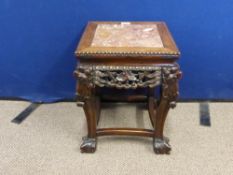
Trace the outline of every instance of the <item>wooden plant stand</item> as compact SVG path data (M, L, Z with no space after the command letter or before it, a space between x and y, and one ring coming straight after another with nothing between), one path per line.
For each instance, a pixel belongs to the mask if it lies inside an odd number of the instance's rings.
M97 136L114 135L126 135L152 137L154 151L159 154L168 153L171 149L167 138L163 136L163 130L166 117L169 109L176 107L176 100L179 94L178 81L181 77L181 72L179 66L176 62L180 54L165 23L163 22L89 22L82 37L76 52L79 62L75 72L77 79L77 86L78 106L82 106L84 110L87 122L88 130L87 136L83 138L83 142L80 148L82 152L95 152L97 143ZM126 97L126 101L136 101L142 99L146 100L150 119L154 130L137 128L97 128L101 107L101 102L105 95L99 91L101 88L131 89L143 88L147 89L148 93L145 97L135 95ZM155 88L160 86L161 92L158 99L155 96Z

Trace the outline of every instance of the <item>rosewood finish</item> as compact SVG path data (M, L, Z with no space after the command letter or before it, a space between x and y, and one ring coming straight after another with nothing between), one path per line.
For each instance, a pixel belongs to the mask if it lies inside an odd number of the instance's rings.
M171 148L169 144L169 140L163 136L163 131L164 125L168 111L176 106L176 100L179 94L178 81L181 77L181 72L179 66L176 62L180 54L166 25L164 22L89 22L87 26L75 53L79 59L79 63L74 73L78 80L77 87L77 105L83 107L87 121L88 131L87 136L83 138L83 142L80 148L82 152L95 152L97 143L97 136L114 135L125 135L153 137L153 146L155 153L161 154L170 152ZM141 128L97 128L101 109L101 103L104 99L134 101L142 101L147 103L149 115L153 128L153 130ZM120 89L133 89L144 88L148 91L147 95L122 96L118 93L116 97L111 97L100 92L101 88ZM155 89L158 85L162 88L158 98L155 97Z

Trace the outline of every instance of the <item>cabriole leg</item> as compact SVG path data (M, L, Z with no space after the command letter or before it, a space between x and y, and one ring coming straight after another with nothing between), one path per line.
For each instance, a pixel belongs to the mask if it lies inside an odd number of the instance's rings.
M83 137L83 141L80 147L81 151L82 152L91 153L95 152L96 148L96 127L97 123L96 116L95 108L96 102L94 97L90 97L92 98L86 100L83 107L85 114L87 122L87 124L88 132L87 137Z
M167 138L163 136L164 125L168 112L170 108L174 108L176 104L176 100L179 93L178 90L178 80L181 76L181 72L179 71L178 67L174 66L174 67L167 69L169 68L164 68L163 71L162 89L161 96L158 108L155 115L154 116L155 125L154 138L153 142L154 152L157 154L167 154L171 151L171 147L168 142L170 141Z
M86 153L91 153L95 152L97 143L96 135L97 119L97 114L98 116L96 109L97 105L96 91L95 87L92 82L92 71L87 69L85 73L84 74L84 70L80 70L75 72L76 75L79 81L77 85L78 99L78 106L82 106L85 113L87 124L87 126L88 132L86 137L83 137L83 141L80 147L81 152Z

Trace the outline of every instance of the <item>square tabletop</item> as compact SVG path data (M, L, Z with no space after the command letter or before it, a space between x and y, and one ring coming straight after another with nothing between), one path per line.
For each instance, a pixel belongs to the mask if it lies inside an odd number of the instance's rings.
M100 22L92 21L94 22L89 22L86 28L76 51L76 55L82 57L92 57L94 56L106 57L116 56L114 57L131 56L129 57L150 56L148 57L154 56L179 57L180 53L165 23L163 22Z

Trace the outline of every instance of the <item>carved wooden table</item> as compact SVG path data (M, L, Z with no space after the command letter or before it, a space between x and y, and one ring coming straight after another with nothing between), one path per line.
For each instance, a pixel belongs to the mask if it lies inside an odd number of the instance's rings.
M78 78L77 89L78 106L82 106L85 112L88 128L88 132L87 136L83 138L83 142L80 148L82 152L93 152L96 150L97 136L112 135L129 135L153 137L153 146L155 153L168 153L171 149L167 138L163 136L163 130L165 121L169 108L174 108L176 104L176 100L178 95L178 80L181 76L179 66L176 62L180 54L165 23L163 22L89 22L82 37L76 52L79 62L74 75ZM151 122L154 129L128 128L97 128L98 121L100 114L100 106L105 94L99 91L103 88L122 89L133 89L142 88L147 89L147 94L144 99L147 104ZM131 101L142 99L143 98L135 95L124 99ZM159 86L160 90L159 98L155 97L155 88Z

